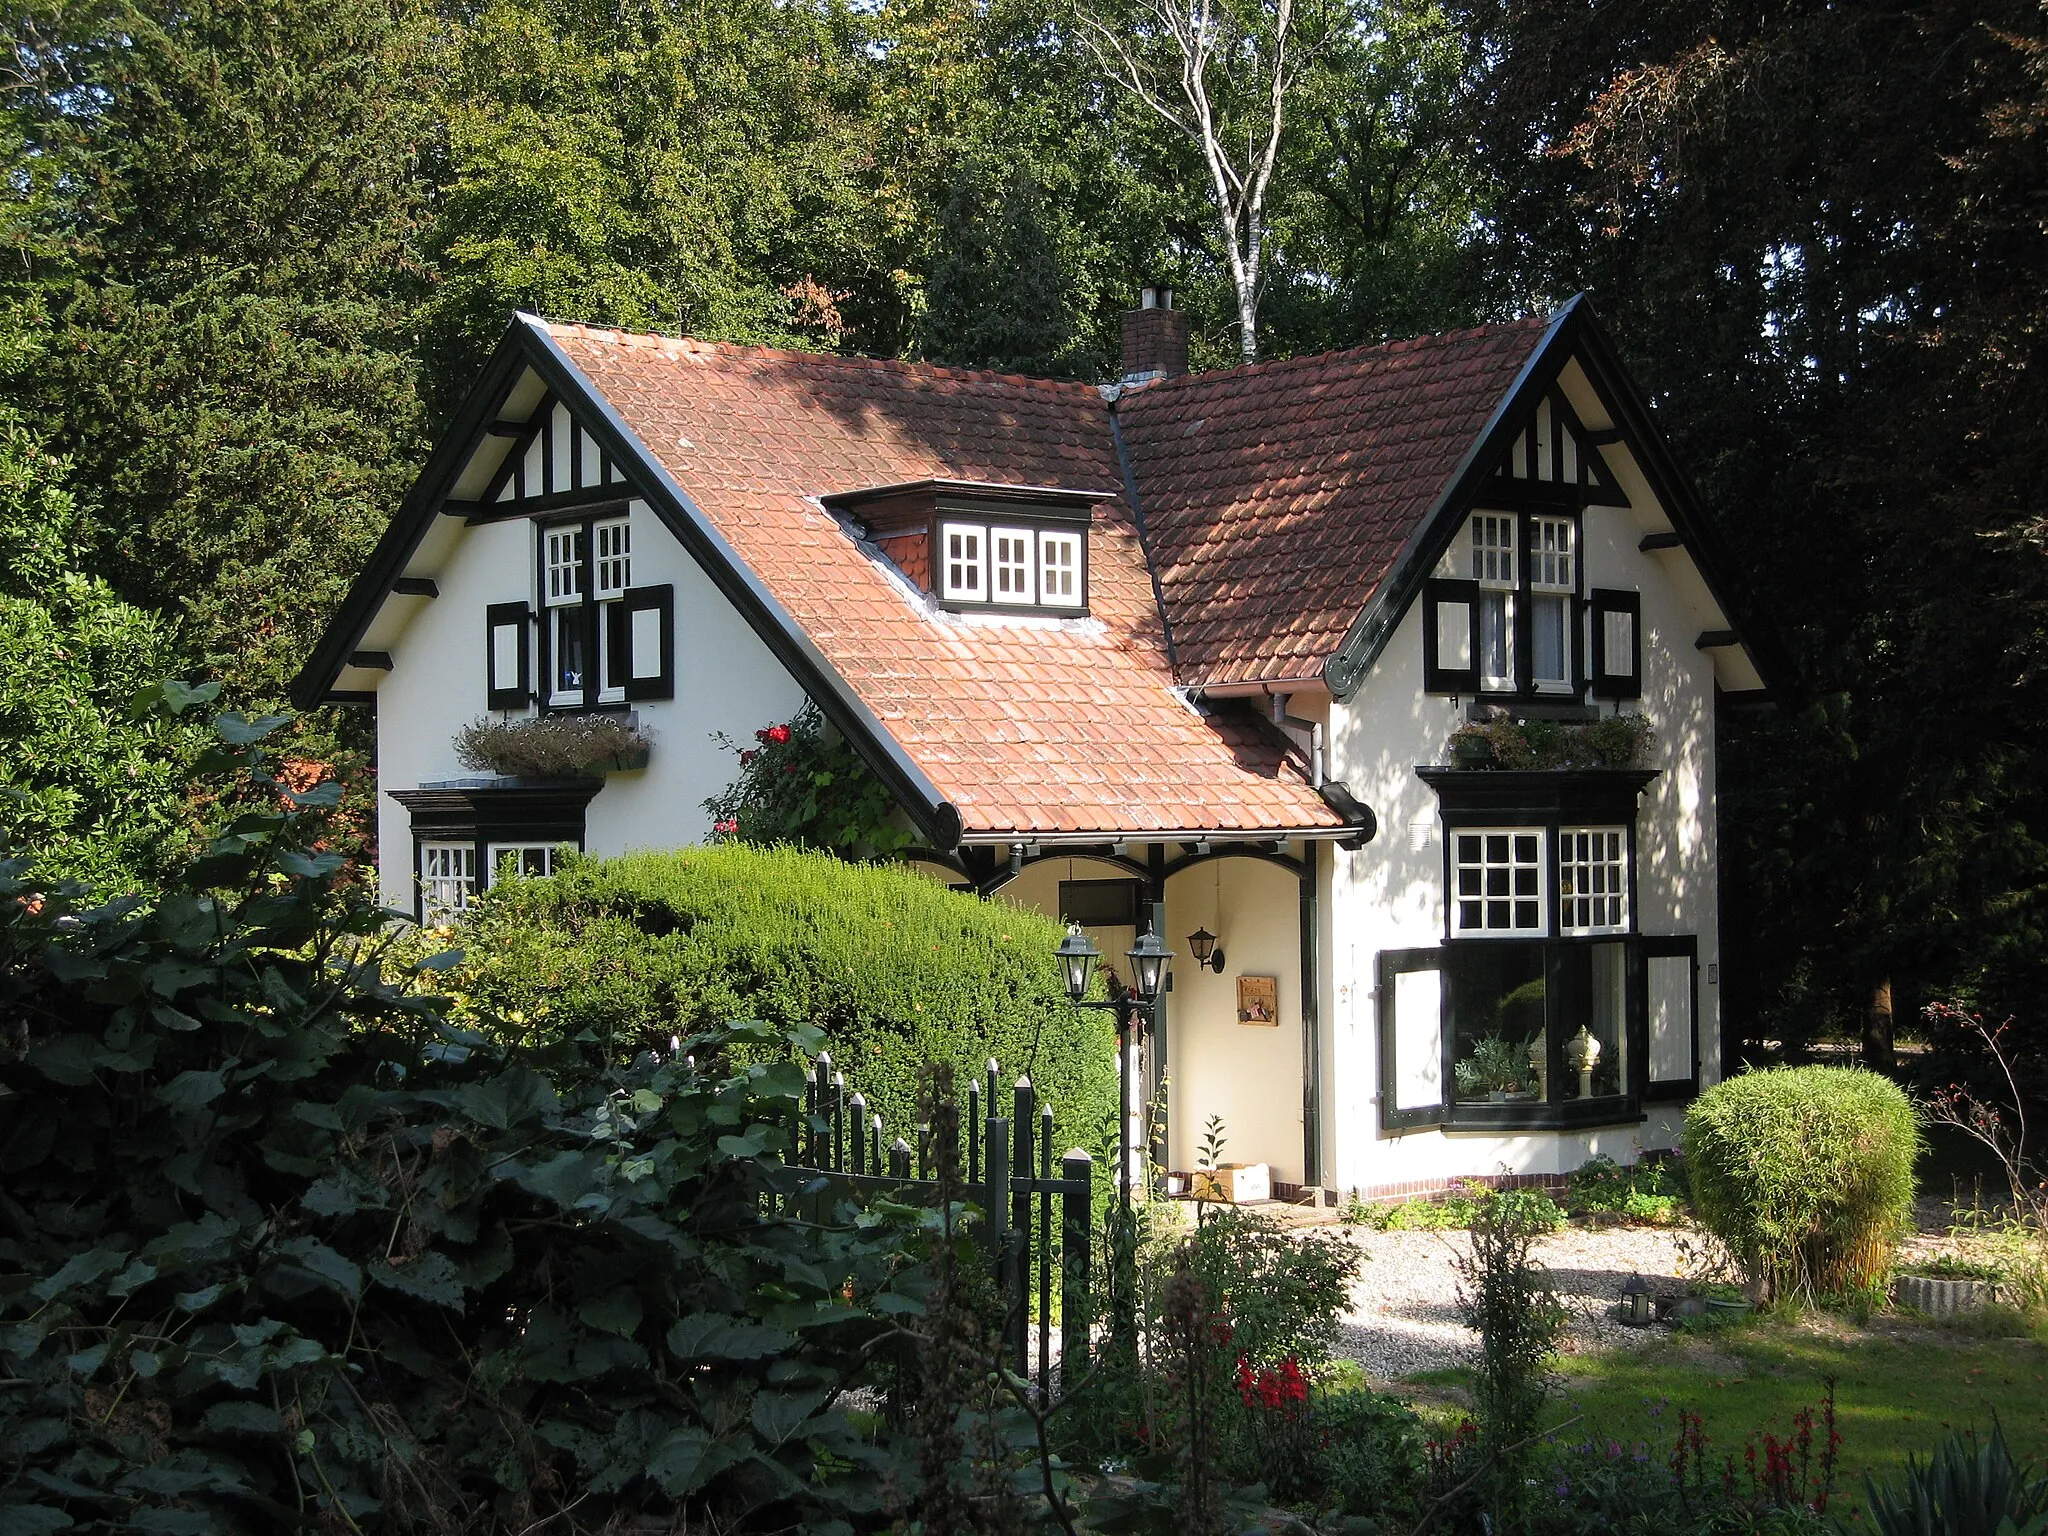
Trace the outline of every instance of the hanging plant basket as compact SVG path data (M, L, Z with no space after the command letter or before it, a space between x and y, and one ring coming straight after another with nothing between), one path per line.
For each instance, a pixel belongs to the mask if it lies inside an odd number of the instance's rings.
M616 716L600 714L567 714L506 721L483 716L460 729L454 741L459 762L474 771L521 778L590 778L613 772L644 769L650 761L651 740L638 726Z

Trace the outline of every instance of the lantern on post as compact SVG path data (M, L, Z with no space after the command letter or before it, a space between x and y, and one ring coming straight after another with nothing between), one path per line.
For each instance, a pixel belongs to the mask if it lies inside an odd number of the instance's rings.
M1623 1284L1620 1295L1619 1320L1626 1325L1636 1327L1648 1326L1653 1319L1652 1295L1650 1287L1640 1274L1636 1274Z

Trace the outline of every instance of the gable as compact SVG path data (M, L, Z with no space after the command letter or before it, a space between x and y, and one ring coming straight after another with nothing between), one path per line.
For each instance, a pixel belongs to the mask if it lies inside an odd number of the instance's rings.
M1656 554L1664 576L1683 595L1698 624L1695 645L1712 654L1717 684L1725 693L1764 695L1766 674L1786 673L1764 630L1736 608L1729 566L1688 478L1682 473L1591 310L1578 297L1560 311L1467 455L1465 466L1413 528L1400 554L1323 668L1323 680L1337 699L1351 698L1477 508L1525 511L1618 507L1637 519L1639 549Z

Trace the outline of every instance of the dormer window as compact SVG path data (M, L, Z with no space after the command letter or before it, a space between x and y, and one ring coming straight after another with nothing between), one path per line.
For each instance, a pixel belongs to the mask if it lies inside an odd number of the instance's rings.
M871 538L902 574L948 609L1013 614L1042 612L1060 616L1084 615L1088 607L1088 531L1094 505L1112 497L1108 492L936 480L843 493L821 498L826 506L857 523L856 536Z

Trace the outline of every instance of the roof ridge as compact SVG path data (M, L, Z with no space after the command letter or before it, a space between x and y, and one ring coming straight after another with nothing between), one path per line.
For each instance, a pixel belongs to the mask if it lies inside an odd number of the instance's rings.
M831 365L964 382L998 382L1071 393L1083 392L1100 403L1099 386L1080 380L1061 379L989 369L967 369L910 359L836 353L704 339L686 334L674 334L536 316L551 333L616 338L619 342L680 349L689 353L750 359Z
M1194 372L1161 380L1128 397L1135 400L1193 384L1205 385L1253 377L1269 376L1292 368L1327 365L1331 362L1360 359L1369 354L1389 355L1406 351L1417 351L1488 337L1542 329L1550 323L1551 315L1518 317L1469 327L1280 358L1268 358L1223 369Z

